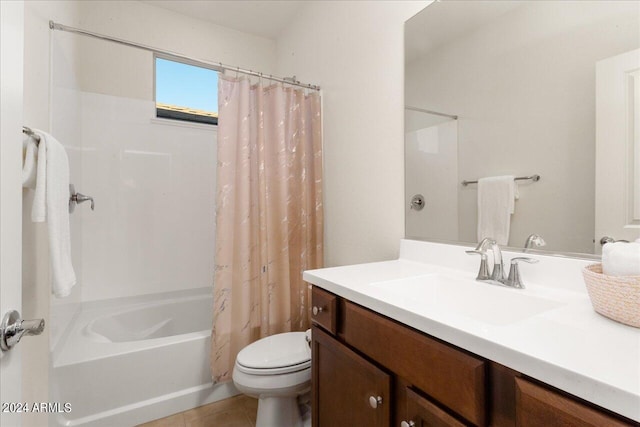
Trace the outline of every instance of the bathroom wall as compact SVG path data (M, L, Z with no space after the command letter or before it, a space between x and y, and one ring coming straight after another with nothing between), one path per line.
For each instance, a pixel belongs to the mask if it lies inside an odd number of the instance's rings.
M507 174L520 175L541 174L542 180L536 183L523 183L512 220L510 245L521 246L529 233L540 233L552 248L573 248L574 252L593 252L594 229L595 137L595 62L613 54L615 46L620 46L619 54L638 46L637 4L627 2L629 13L621 13L616 26L611 26L608 15L612 10L606 3L585 2L579 15L569 2L531 2L504 15L483 28L458 38L407 66L406 98L409 105L459 115L459 180L474 180L480 177ZM473 185L459 189L460 241L476 242L477 186Z
M404 133L403 129L404 79L403 22L427 5L430 1L342 1L338 2L310 2L278 39L278 74L283 75L295 74L299 80L319 84L323 87L324 155L325 265L330 266L395 258L398 254L399 241L404 235Z

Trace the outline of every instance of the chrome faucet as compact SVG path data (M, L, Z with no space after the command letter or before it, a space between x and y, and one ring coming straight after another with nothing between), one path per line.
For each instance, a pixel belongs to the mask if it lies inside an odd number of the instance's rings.
M502 254L500 248L498 244L495 239L489 238L485 238L476 246L476 251L485 252L486 254L487 246L491 248L493 253L494 263L492 271L489 280L495 281L500 283L504 283L505 279L504 273L504 269L502 261Z
M487 283L494 284L523 289L524 285L521 278L518 266L518 261L524 261L530 263L537 263L539 260L526 257L516 257L512 259L508 278L504 274L504 267L502 261L502 254L499 246L495 240L491 238L484 238L477 246L474 250L465 251L468 254L477 254L481 256L481 265L476 280ZM493 250L494 264L491 274L488 273L487 256L487 246Z
M523 252L527 252L531 247L535 245L537 247L545 246L547 244L544 240L540 235L536 234L532 234L527 237L527 238L525 243Z
M95 210L95 203L93 197L85 195L81 193L75 191L75 188L73 184L69 184L70 196L68 206L68 210L70 214L74 212L76 205L88 201L90 201L91 210Z

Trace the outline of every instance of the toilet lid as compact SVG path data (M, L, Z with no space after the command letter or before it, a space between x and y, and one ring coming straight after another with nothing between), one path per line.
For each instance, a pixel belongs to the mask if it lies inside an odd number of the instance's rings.
M236 361L240 368L249 368L249 370L277 370L283 374L285 370L290 372L306 368L310 365L311 355L311 350L303 332L288 332L263 338L247 346L239 352Z

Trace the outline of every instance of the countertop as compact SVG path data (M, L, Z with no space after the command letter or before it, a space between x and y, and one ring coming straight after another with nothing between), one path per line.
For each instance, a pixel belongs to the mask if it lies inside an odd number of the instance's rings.
M540 255L530 255L542 262L521 271L527 285L525 290L511 289L481 283L477 285L491 287L490 292L521 292L534 297L562 302L558 306L535 315L498 324L479 321L474 318L437 308L437 304L422 303L413 299L396 295L376 285L377 283L432 274L452 275L474 280L478 264L470 263L464 253L465 247L403 240L401 244L400 258L396 260L304 271L304 280L353 302L449 343L496 362L636 421L640 421L640 329L617 323L594 312L580 276L580 269L592 261L569 259ZM474 308L480 316L483 310L498 312L501 306Z

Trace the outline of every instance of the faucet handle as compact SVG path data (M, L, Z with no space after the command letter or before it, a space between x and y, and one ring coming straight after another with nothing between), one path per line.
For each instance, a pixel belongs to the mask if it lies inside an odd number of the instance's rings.
M76 205L88 201L90 201L91 210L95 210L95 203L93 197L85 195L81 193L75 191L75 187L73 184L69 184L69 188L70 194L68 206L69 212L70 214L74 212Z
M487 259L488 259L486 251L482 250L467 250L466 253L470 255L480 255L481 259L480 267L477 275L476 280L487 280L490 278Z
M546 246L546 242L544 240L540 235L536 234L531 234L526 239L523 251L524 252L526 253L532 246L539 247Z
M523 261L529 263L538 263L539 261L540 260L528 257L515 257L511 259L511 265L518 265L516 264L520 261Z
M526 288L525 287L522 281L519 269L518 262L523 261L529 263L538 263L539 260L527 257L515 257L511 259L511 264L509 273L505 283L506 286L522 289Z

